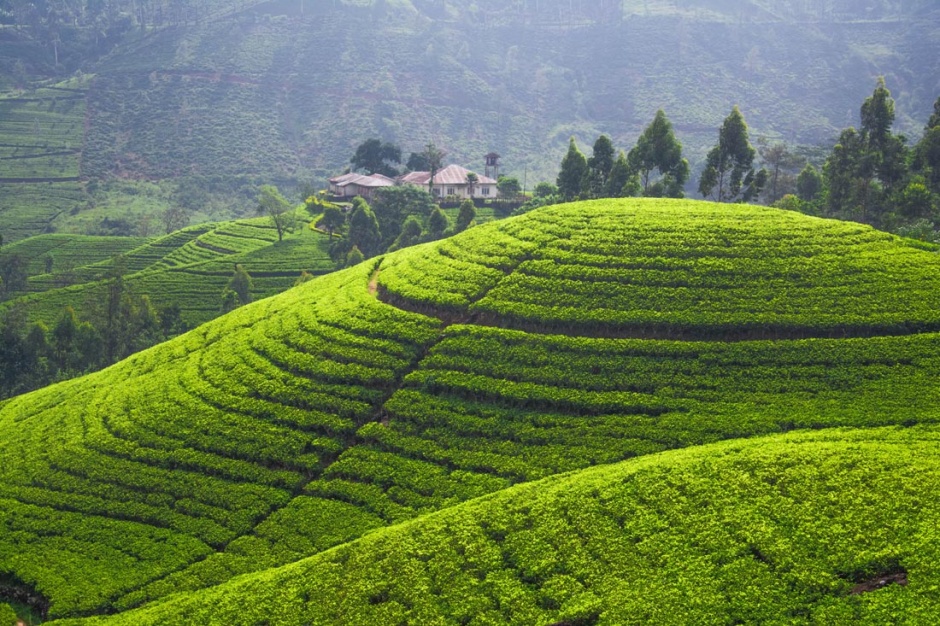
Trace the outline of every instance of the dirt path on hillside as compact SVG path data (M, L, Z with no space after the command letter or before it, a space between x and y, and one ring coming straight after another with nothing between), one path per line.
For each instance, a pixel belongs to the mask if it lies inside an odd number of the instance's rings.
M368 287L369 294L373 296L373 297L377 296L378 290L378 278L380 273L380 269L378 267L374 272L369 282Z

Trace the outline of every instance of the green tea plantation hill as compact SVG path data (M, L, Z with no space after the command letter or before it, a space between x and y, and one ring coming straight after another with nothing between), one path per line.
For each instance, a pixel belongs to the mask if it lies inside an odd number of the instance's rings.
M810 620L936 609L930 537L936 526L937 459L933 449L940 412L940 256L914 242L861 226L764 208L671 200L620 200L565 204L471 229L453 238L388 254L245 307L98 373L0 403L0 571L3 582L57 619L128 612L127 622L318 623L333 621L389 623L623 623L626 613L693 621ZM604 560L591 557L605 541L611 546Z

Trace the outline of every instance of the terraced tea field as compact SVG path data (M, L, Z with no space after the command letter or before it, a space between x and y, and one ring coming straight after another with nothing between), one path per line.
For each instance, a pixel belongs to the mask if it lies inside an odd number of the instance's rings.
M44 232L49 223L62 213L75 209L85 200L84 191L78 181L84 132L87 80L75 79L53 86L37 89L26 94L12 93L0 94L0 228L7 242Z
M192 226L167 236L152 240L110 237L93 238L75 235L48 235L30 238L4 248L3 254L18 254L30 260L28 281L23 295L6 303L2 307L20 307L30 318L53 324L65 306L80 307L103 298L107 287L105 279L113 269L113 257L121 252L126 273L125 283L133 292L148 295L156 307L178 304L185 322L193 327L219 315L221 294L231 278L236 264L243 265L253 278L253 298L263 298L288 289L303 271L316 275L327 273L334 267L328 255L328 238L305 228L293 236L278 243L276 231L264 217L229 222ZM46 256L53 256L52 272L46 273L44 265Z
M682 201L628 200L561 205L472 229L454 238L389 254L248 306L101 372L9 400L0 409L0 571L46 597L53 618L119 612L86 623L460 623L878 622L899 612L928 620L940 611L933 543L937 521L940 342L937 253L872 229L762 208ZM222 230L210 243L219 249L235 232Z

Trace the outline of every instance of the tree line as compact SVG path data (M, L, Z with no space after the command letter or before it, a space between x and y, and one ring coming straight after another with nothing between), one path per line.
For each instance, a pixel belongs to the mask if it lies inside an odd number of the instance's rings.
M83 317L71 306L65 307L52 327L41 321L29 323L24 309L14 304L0 319L0 398L6 398L105 367L187 330L178 305L171 305L158 310L147 295L134 293L125 282L125 264L122 257L117 257L103 284L103 290L98 301L87 306Z
M718 131L718 141L709 151L696 188L701 197L719 202L756 202L815 215L866 223L884 229L922 238L940 238L936 225L940 218L940 97L936 102L921 139L911 147L906 136L894 133L895 103L882 77L871 96L860 107L860 127L843 129L836 144L821 158L813 158L812 150L759 141L756 149L750 141L748 127L739 108L735 106ZM583 154L572 136L555 184L541 183L520 212L557 202L614 197L684 197L690 171L688 161L682 157L682 149L664 112L660 110L628 154L621 150L615 160L612 140L604 134L596 140L590 158ZM822 161L821 169L812 163Z
M379 188L374 194L371 203L362 197L353 198L350 208L344 209L317 196L312 196L305 201L309 212L319 216L314 225L337 239L330 245L330 256L339 268L351 266L368 258L423 242L436 240L463 231L475 224L476 208L472 200L466 198L461 204L454 224L426 190L410 185Z

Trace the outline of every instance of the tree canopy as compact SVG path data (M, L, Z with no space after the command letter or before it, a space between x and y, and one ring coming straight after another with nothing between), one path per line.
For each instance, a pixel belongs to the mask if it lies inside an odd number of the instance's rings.
M587 159L579 149L573 136L571 136L569 144L569 149L561 164L561 168L556 181L559 193L564 200L568 201L578 198L582 192L583 184L588 172Z
M675 137L672 127L663 110L659 110L651 123L640 136L635 147L629 153L627 161L631 169L639 175L644 196L657 197L673 197L680 198L684 196L683 189L689 175L689 162L682 158L682 146ZM656 171L660 172L658 178L653 175Z
M756 152L749 142L747 125L737 105L735 105L719 131L719 142L708 152L705 169L700 180L699 191L703 197L711 196L719 202L734 202L740 197L746 202L757 197L766 181L767 175L765 169L755 173L753 164Z
M384 143L379 139L371 138L359 145L350 161L355 172L361 170L370 174L380 174L391 177L398 176L399 170L393 165L401 163L402 153L399 147L390 143Z

